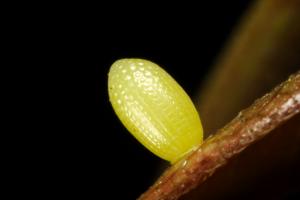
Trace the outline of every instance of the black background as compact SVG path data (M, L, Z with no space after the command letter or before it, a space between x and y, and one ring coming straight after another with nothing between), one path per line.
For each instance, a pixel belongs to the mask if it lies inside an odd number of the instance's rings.
M160 65L173 76L192 97L203 81L232 31L242 15L249 6L251 1L212 1L208 4L206 1L192 4L173 2L167 5L148 3L130 5L126 3L109 6L102 5L82 7L78 5L65 7L59 11L59 17L53 20L57 13L53 12L45 19L41 20L41 27L36 34L42 40L36 47L39 59L38 82L33 83L46 82L46 86L38 86L37 94L38 98L34 103L38 106L38 111L35 115L35 131L39 132L34 137L33 160L38 163L32 169L41 172L36 182L50 181L47 185L40 184L41 190L47 191L43 196L51 195L55 197L62 192L64 197L73 196L89 199L135 199L151 185L161 170L160 164L168 164L150 153L132 137L119 121L109 102L107 90L107 75L110 66L116 59L131 57L148 59Z

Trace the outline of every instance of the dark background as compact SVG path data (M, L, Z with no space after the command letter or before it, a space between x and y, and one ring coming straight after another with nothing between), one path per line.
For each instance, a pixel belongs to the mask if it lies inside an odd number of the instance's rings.
M150 153L132 137L119 121L109 102L107 88L107 74L112 63L117 59L132 57L148 59L160 65L174 77L192 98L203 81L232 31L251 1L210 1L210 4L204 1L193 5L174 3L167 5L143 3L132 6L126 3L109 6L82 7L78 5L74 8L70 5L58 12L64 16L52 22L52 17L58 14L53 11L48 18L39 22L44 25L34 34L39 36L41 43L36 46L41 66L38 77L41 82L47 82L47 86L40 86L36 102L38 109L35 118L35 131L39 132L34 137L33 159L38 163L32 169L40 172L36 184L49 180L49 185L39 185L48 194L54 196L61 192L65 197L74 196L86 199L135 199L152 184L161 171L161 163L168 164ZM45 46L50 48L43 52Z

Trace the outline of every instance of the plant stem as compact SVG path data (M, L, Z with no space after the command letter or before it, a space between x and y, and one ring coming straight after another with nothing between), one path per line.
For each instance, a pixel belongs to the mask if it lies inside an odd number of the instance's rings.
M268 134L285 122L300 112L300 71L288 78L288 80L277 87L271 92L260 99L247 109L241 112L238 116L222 129L218 131L215 135L209 138L192 153L169 168L157 181L152 187L139 198L141 200L167 200L176 199L202 183L219 168L227 163L234 156L240 153L247 147ZM295 122L299 127L299 119Z

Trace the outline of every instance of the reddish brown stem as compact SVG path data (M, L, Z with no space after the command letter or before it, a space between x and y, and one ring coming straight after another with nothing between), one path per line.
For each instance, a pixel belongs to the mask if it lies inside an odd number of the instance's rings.
M148 191L143 194L139 199L142 200L167 200L176 199L202 183L219 168L224 165L234 156L240 153L247 147L271 132L275 128L280 126L284 122L293 117L300 111L300 71L291 76L288 80L277 87L271 92L260 99L247 109L241 112L238 116L222 129L218 131L215 135L206 140L199 148L186 157L169 168Z

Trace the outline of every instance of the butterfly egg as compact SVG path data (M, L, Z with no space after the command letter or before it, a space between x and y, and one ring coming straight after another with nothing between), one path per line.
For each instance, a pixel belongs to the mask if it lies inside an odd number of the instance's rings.
M190 98L176 81L165 71L153 62L141 59L122 59L115 62L110 68L108 81L109 97L114 110L121 121L128 130L134 137L153 153L160 157L173 163L175 162L202 142L203 138L203 132L201 122L198 114Z

